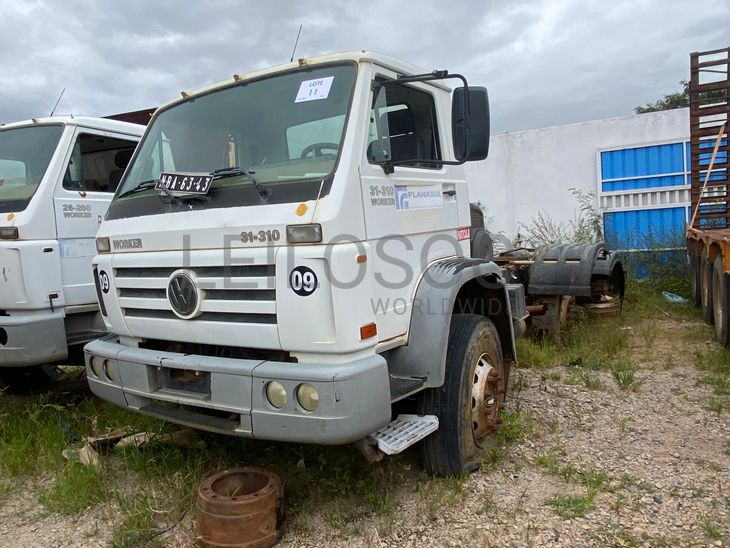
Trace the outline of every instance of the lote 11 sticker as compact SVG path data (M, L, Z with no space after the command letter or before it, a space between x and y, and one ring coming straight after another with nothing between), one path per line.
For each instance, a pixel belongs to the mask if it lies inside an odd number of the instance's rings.
M334 76L326 77L303 81L300 85L297 95L295 99L295 103L325 99L328 97Z

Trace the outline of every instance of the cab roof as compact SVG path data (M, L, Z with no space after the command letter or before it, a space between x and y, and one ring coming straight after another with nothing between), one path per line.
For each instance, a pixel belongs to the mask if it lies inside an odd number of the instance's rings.
M192 97L203 95L232 85L238 82L260 78L264 76L273 74L321 64L345 61L352 61L356 63L372 63L394 71L400 74L409 75L429 73L431 70L421 68L378 53L363 50L358 52L349 52L335 53L300 59L279 65L256 70L243 74L236 74L231 78L190 91L182 91L180 97L164 104L159 108L162 109L187 100ZM439 81L432 81L427 83L450 92L451 88Z
M111 131L139 136L144 132L146 126L102 118L78 116L72 116L60 116L37 118L5 124L0 124L0 131L13 128L34 126L41 125L58 125L58 124L84 127L106 131Z

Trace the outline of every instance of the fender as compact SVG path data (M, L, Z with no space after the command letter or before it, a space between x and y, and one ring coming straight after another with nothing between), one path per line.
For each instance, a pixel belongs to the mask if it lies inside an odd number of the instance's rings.
M602 277L609 279L615 290L622 299L624 292L624 273L619 253L608 250L605 241L591 244L565 244L545 246L537 250L529 274L528 295L570 295L588 297L592 296L592 280Z
M407 345L396 348L384 353L392 375L424 379L423 387L438 387L443 384L445 376L445 361L452 313L468 313L484 315L493 321L499 334L505 362L511 364L515 357L515 347L509 296L506 283L498 266L491 261L460 257L438 260L425 271L417 288L414 297Z

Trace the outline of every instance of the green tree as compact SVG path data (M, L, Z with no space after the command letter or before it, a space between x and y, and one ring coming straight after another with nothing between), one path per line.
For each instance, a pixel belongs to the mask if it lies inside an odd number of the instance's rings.
M681 108L689 106L689 81L682 80L678 82L682 87L682 91L668 94L654 103L648 103L643 106L638 106L634 108L636 114L639 114ZM710 103L726 101L727 99L726 90L717 90L702 92L699 97L700 104L705 105Z
M639 114L681 108L689 106L689 83L683 80L679 82L683 89L681 92L677 92L665 95L662 99L658 100L654 103L648 103L643 106L638 106L634 108L635 113Z

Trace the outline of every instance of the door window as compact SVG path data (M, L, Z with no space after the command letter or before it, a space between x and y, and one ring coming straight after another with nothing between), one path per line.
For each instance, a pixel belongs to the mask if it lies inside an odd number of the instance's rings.
M108 192L114 192L118 185L137 144L136 141L85 133L81 133L78 137L73 149L72 155L63 180L63 187L68 190L77 191Z
M396 161L415 160L404 165L422 168L438 168L438 165L419 162L417 160L440 160L441 156L434 100L432 94L404 85L391 85L381 88L374 108L371 112L367 153L368 161L373 164L388 161Z

